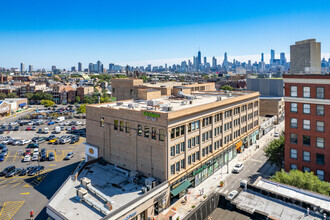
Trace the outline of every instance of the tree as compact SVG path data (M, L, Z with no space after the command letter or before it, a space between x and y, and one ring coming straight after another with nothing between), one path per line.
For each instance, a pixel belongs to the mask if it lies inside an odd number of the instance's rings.
M268 147L264 149L265 155L268 159L271 164L275 164L278 168L282 168L283 163L284 159L284 147L285 143L284 136L280 136L280 138L272 141Z
M17 93L13 92L9 93L7 97L10 98L18 98L18 97Z
M0 100L4 100L7 96L5 93L0 93Z
M281 183L286 184L303 189L309 190L329 196L330 196L330 183L323 181L322 181L316 176L315 176L313 172L304 172L297 170L293 169L288 173L282 170L276 173L271 179L273 181Z
M148 82L149 81L149 77L145 75L141 75L143 76L139 77L139 79L143 79L143 82Z
M79 96L76 96L75 101L79 103L81 101Z
M232 91L234 90L234 88L228 85L223 85L222 87L221 85L221 90L225 90Z
M43 93L43 99L47 100L51 100L52 102L53 98L52 95L49 93Z
M80 113L78 114L84 113L85 115L86 111L86 104L84 104L80 105L77 109L77 113Z
M40 92L38 92L33 95L33 100L37 100L35 101L39 100L42 100L44 97L44 93Z
M104 97L104 102L106 103L111 102L111 99L108 97Z
M86 95L85 97L84 95L83 103L92 104L94 103L94 99L90 96Z
M31 100L33 98L34 94L32 93L26 93L25 95L28 100Z
M41 103L42 106L43 104L45 108L46 107L47 109L47 107L51 107L55 105L56 104L52 101L48 100L41 100L40 104Z

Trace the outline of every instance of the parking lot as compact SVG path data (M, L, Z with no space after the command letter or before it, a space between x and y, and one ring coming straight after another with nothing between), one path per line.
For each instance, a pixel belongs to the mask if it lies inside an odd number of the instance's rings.
M54 153L55 159L52 161L35 161L23 162L23 154L26 150L27 144L21 145L14 145L5 144L8 150L7 155L0 164L0 171L9 166L13 165L17 168L25 168L39 165L45 167L42 171L32 176L27 175L21 176L18 175L11 177L0 176L0 220L8 219L28 219L30 210L33 210L38 219L48 219L44 207L47 202L60 186L63 182L73 171L85 156L84 154L85 148L84 146L85 138L80 136L79 141L74 143L58 144L50 144L46 141L39 144L39 150L44 148L47 152L47 158L50 153ZM4 131L3 136L8 136L13 139L28 140L39 137L48 137L51 135L56 135L56 137L60 137L64 135L72 135L62 130L60 134L51 134L55 127L60 125L58 123L51 125L36 125L36 131L25 131L29 125L20 126L18 131ZM37 133L38 129L47 127L50 130L48 134ZM65 156L70 152L74 152L74 157L69 160L64 160ZM11 118L0 121L1 124L15 121L17 118ZM64 121L79 121L84 122L84 119L70 119ZM76 129L82 129L86 126L78 125ZM70 127L65 125L65 128Z

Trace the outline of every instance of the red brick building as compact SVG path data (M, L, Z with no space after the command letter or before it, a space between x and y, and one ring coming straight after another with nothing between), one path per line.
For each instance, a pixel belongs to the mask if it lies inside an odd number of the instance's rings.
M296 169L304 171L313 171L321 180L330 181L330 75L314 75L284 75L285 91L285 170Z

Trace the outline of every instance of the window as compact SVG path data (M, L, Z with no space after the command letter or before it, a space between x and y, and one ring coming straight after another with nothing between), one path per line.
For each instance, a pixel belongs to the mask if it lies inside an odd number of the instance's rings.
M316 123L316 130L320 132L324 132L324 122L318 121Z
M122 121L120 121L120 131L122 131L123 133L124 129L124 122Z
M303 167L303 172L310 172L311 171L309 167Z
M294 159L297 159L297 150L295 149L291 149L290 152L290 157Z
M104 127L104 117L101 117L100 120L100 126L103 127Z
M156 139L156 128L154 127L152 127L152 134L151 138L154 139Z
M188 163L190 166L191 162L191 155L189 155L188 158Z
M324 114L324 105L316 105L316 115L318 115L323 116Z
M316 140L316 147L320 148L324 148L324 138L317 137Z
M290 143L298 144L297 143L298 139L298 135L296 134L290 134Z
M181 145L181 152L184 152L185 150L185 142L183 142L179 145Z
M320 180L324 181L324 171L322 170L316 170L316 174Z
M202 157L206 156L205 155L205 149L203 147L202 152Z
M176 165L176 171L179 172L180 170L180 162L177 162Z
M195 160L195 154L192 154L192 161L194 164Z
M126 122L126 126L125 129L126 133L130 133L130 123L128 122Z
M184 169L185 167L185 159L183 159L180 161L181 165L181 169Z
M310 130L310 120L303 120L303 129L308 130Z
M290 120L291 124L291 128L297 128L298 127L297 120L296 118L291 118L291 122Z
M304 145L310 146L311 140L310 142L311 137L307 135L303 135L303 145Z
M180 154L180 144L177 144L176 147L176 154Z
M159 139L160 141L164 141L165 139L165 134L164 129L159 129Z
M138 135L137 133L138 136L142 136L142 126L140 125L138 125Z
M171 175L175 174L175 165L173 165L175 164L171 165Z
M171 139L175 138L175 129L173 129L175 128L171 129Z
M291 86L290 90L291 88L290 95L292 97L297 97L297 86Z
M303 87L303 97L306 98L310 98L310 87Z
M290 169L292 169L290 170L297 169L297 165L295 164L290 164Z
M306 151L303 151L303 160L309 162L310 162L310 152Z
M324 154L318 154L317 152L316 157L316 163L320 165L324 165L325 163L325 159Z
M196 154L196 160L199 160L200 159L199 155L199 151L197 151Z
M175 156L175 146L172 146L171 149L171 156Z
M118 120L114 120L114 130L118 130Z
M320 99L324 99L324 87L317 87L316 90L316 98Z
M150 127L146 126L144 128L144 137L149 138L149 128Z
M306 114L310 114L310 104L303 104L303 113Z

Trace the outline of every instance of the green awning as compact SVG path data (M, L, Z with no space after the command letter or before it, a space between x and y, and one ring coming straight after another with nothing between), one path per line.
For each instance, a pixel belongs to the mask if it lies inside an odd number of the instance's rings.
M191 184L187 179L186 181L181 184L177 187L171 191L171 194L174 196L178 195L180 193L184 190L188 188Z

